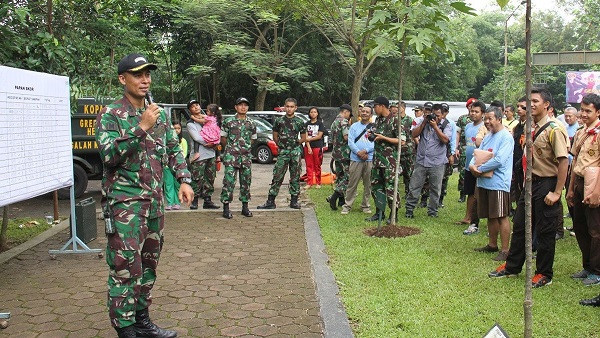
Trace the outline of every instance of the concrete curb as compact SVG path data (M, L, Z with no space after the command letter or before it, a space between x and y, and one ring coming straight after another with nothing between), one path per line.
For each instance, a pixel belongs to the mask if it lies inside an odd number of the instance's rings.
M47 230L26 242L21 244L2 253L0 253L0 265L17 256L25 251L30 249L34 247L57 234L66 229L70 226L69 218L65 219L51 228Z
M321 235L314 209L310 208L303 208L305 231L305 235L307 243L316 290L317 298L320 306L320 316L323 321L323 334L325 338L334 337L354 337L344 308L338 296L339 290L332 272L328 265L329 261Z

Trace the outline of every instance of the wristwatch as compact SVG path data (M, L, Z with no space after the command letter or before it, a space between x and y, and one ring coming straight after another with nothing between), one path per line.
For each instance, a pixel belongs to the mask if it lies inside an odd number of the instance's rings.
M192 181L191 178L185 177L183 177L179 179L179 183L182 184L182 183L191 184Z

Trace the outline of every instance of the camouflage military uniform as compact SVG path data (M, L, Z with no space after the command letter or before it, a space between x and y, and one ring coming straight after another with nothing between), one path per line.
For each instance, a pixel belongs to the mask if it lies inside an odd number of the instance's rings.
M202 160L198 160L190 163L189 168L192 175L192 183L191 185L194 191L194 195L202 198L211 197L214 192L214 181L216 177L216 156Z
M125 327L135 323L135 313L146 308L152 303L150 293L156 278L156 270L163 242L164 210L163 187L163 167L168 166L175 172L177 178L190 177L183 154L179 146L179 140L171 124L170 118L162 110L156 126L145 132L139 125L144 109L135 109L126 96L102 109L97 118L96 140L99 144L100 153L104 166L104 173L102 183L104 195L103 208L109 209L117 233L107 235L108 241L106 252L106 260L110 270L108 281L108 304L111 323L114 327Z
M457 122L457 127L460 128L460 136L458 142L459 151L458 168L459 177L458 184L458 191L462 193L464 186L464 178L466 155L466 142L464 134L466 126L469 123L473 121L469 118L469 114L465 114L460 116Z
M397 149L397 145L381 141L376 141L374 146L373 165L371 173L372 196L377 202L377 195L385 194L388 206L391 208L393 202L394 190L394 180L396 167ZM398 121L397 117L391 114L386 117L378 116L375 122L375 133L380 134L387 137L400 139L400 135L398 135ZM396 207L398 211L400 201L399 190L398 193Z
M332 145L332 158L334 161L334 168L336 177L334 190L341 194L341 196L345 196L348 185L349 179L350 153L348 142L344 137L348 135L349 131L349 121L340 115L339 114L331 125Z
M298 196L300 192L300 188L299 183L301 171L301 155L303 151L301 145L298 141L299 134L306 134L306 127L303 121L297 116L290 118L284 116L276 119L273 125L273 131L278 133L278 143L279 151L276 163L273 170L273 177L268 194L271 196L277 196L285 175L289 166L290 175L289 188L290 196Z
M415 144L413 138L407 136L406 144L401 147L400 166L401 164L402 172L403 181L405 188L405 194L408 194L410 178L412 174L412 170L414 166L415 152ZM406 115L404 117L400 117L400 122L403 128L404 135L410 135L411 133L410 129L414 120L410 116Z
M239 200L244 203L249 202L250 198L251 172L252 157L251 150L252 143L257 137L256 126L251 120L234 117L230 117L223 122L221 130L221 136L226 138L226 145L222 156L222 160L225 168L224 171L223 186L220 201L223 203L230 203L233 199L233 192L236 180L236 171L239 172L240 184L240 195Z

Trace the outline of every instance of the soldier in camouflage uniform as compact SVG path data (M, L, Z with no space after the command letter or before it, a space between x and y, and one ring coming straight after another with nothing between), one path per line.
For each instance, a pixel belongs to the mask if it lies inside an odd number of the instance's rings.
M249 101L245 98L241 97L236 100L235 108L237 113L235 117L228 118L223 122L221 130L221 143L224 147L222 158L225 167L221 197L221 201L223 204L223 217L229 219L233 217L229 209L229 204L233 198L233 191L236 180L236 172L239 172L240 182L240 195L239 199L242 203L242 215L249 217L253 217L248 207L248 203L250 199L251 171L252 157L251 150L252 144L257 138L256 125L245 117L249 107Z
M337 205L341 206L345 204L345 197L349 179L350 155L350 149L348 143L348 136L350 124L349 120L352 118L352 107L346 103L339 107L339 114L331 125L332 155L332 159L334 162L334 172L336 176L335 182L335 186L333 194L327 198L332 210L337 210Z
M256 207L259 209L276 209L275 199L279 191L288 167L290 172L289 191L291 195L290 207L296 209L300 209L298 198L300 192L301 156L303 150L301 145L306 141L306 126L302 119L294 115L297 108L297 101L293 98L286 98L285 104L286 115L276 119L273 125L273 139L279 148L277 159L273 172L273 178L270 187L267 200L263 205Z
M372 195L377 205L382 204L377 202L378 196L386 196L387 204L391 210L394 197L394 180L395 174L398 143L401 137L398 133L398 117L392 115L389 109L389 100L384 97L377 97L374 101L374 106L377 116L374 129L375 143L374 147L373 164L371 174ZM375 214L366 220L373 221L378 220L380 213L384 214L385 210L381 210L378 206ZM400 204L399 190L396 199L396 214ZM385 209L385 203L382 208ZM403 137L404 141L407 138Z
M129 54L118 63L118 79L124 86L124 96L119 100L107 106L98 114L96 136L104 169L102 184L104 196L102 203L106 221L112 222L113 228L107 227L107 239L106 260L109 267L108 290L108 306L111 323L120 337L177 337L175 331L161 329L150 320L148 310L151 303L150 292L156 279L156 270L163 242L164 212L163 179L163 167L168 165L180 182L179 199L189 205L193 197L193 191L189 184L191 180L179 142L168 115L156 104L146 104L144 98L150 87L151 81L150 70L157 69L156 65L149 63L141 54Z
M463 203L466 199L466 195L463 193L464 187L464 178L466 155L466 141L464 135L464 130L467 124L472 122L470 118L470 112L459 117L457 121L458 135L458 171L459 175L458 186L458 190L460 194L459 202ZM472 104L476 99L470 97L466 104L467 108L469 112Z
M401 147L400 164L402 169L402 173L403 181L405 188L405 194L408 194L408 190L410 179L411 174L412 176L412 169L414 165L415 147L414 141L412 137L408 137L405 143L403 143ZM404 135L410 135L410 131L413 121L411 117L407 115L405 111L406 107L406 103L402 100L399 105L399 114L400 122L402 126Z

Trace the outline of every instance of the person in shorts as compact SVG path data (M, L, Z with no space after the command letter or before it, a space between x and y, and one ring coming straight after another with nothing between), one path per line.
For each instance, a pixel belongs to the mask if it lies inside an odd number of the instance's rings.
M477 186L476 193L478 218L488 218L488 225L489 237L487 245L475 250L482 252L495 252L499 250L497 239L499 234L501 241L501 250L493 260L504 261L508 255L510 234L510 223L508 217L510 213L510 183L512 175L512 161L514 142L511 134L502 122L503 111L498 107L490 106L486 111L484 120L490 127L490 131L484 138L478 149L493 153L493 158L478 166L475 163L475 156L470 160L469 167L470 173L477 178ZM482 174L492 172L491 177L486 177Z

